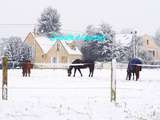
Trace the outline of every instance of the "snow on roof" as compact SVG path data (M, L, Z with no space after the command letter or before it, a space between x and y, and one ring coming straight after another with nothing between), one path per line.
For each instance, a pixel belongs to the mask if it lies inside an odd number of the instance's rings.
M36 40L41 47L44 53L47 53L49 50L53 45L56 41L52 41L48 38L43 36L39 36L35 37Z
M44 53L47 53L52 46L56 43L56 40L52 41L54 40L51 41L48 37L42 36L34 36L36 40L41 47ZM63 41L60 41L69 54L78 55L82 55L79 49L76 47L72 49L68 44L67 46L68 41L67 41L61 40Z
M69 48L69 44L68 46L66 41L61 41L62 44L69 54L73 54L76 55L74 54L78 55L82 55L82 54L78 48L76 47L73 48L73 50L70 46Z
M120 44L124 46L128 46L131 41L132 41L132 36L134 35L130 34L117 34L116 33L115 38L116 43Z

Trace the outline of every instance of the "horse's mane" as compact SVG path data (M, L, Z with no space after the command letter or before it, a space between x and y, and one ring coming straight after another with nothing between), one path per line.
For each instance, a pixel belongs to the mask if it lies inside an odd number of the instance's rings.
M82 63L82 60L78 59L76 59L71 63L75 64L73 63Z
M72 64L81 63L94 63L94 61L92 60L86 59L88 60L75 59L72 63Z

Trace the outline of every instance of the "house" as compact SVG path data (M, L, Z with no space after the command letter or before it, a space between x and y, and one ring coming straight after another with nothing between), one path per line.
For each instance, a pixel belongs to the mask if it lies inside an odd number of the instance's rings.
M145 33L142 37L143 45L144 49L149 53L150 53L150 55L155 59L153 60L160 61L160 47L152 37L146 34Z
M28 44L31 48L33 56L33 61L36 63L70 63L75 59L81 59L82 55L82 54L78 48L76 46L72 45L66 41L62 40L64 41L56 40L52 41L47 37L35 35L35 34L30 32L25 39L25 41L24 42Z
M146 34L145 34L141 36L140 36L142 41L140 42L142 42L141 46L143 49L144 50L150 54L154 61L160 61L160 47L152 37ZM123 46L127 46L131 45L131 43L133 40L134 39L133 34L116 34L115 39L116 43L118 43L118 44Z

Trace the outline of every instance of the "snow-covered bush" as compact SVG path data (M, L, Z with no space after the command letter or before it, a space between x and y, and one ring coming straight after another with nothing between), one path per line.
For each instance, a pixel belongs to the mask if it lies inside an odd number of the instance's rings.
M17 62L25 60L23 59L27 59L31 60L32 58L32 51L31 49L26 43L22 42L21 38L19 37L12 36L12 37L2 39L5 41L5 46L4 44L5 49L4 53L8 58L10 61L14 61Z

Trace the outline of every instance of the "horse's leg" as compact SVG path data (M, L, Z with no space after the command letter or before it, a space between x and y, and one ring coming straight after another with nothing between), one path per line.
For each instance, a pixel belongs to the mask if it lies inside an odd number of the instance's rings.
M136 71L136 82L139 78L139 71Z
M134 79L135 73L133 71L133 81Z
M22 68L22 74L24 78L25 75L24 68Z
M24 69L22 73L24 78L25 75L24 71Z
M81 75L82 78L82 74L80 68L78 68L78 70Z
M92 71L90 76L93 77L93 71Z
M89 78L91 75L91 70L89 66Z
M76 72L77 68L74 69L74 73L73 77L75 77Z
M26 78L28 74L27 70L26 69Z
M24 71L25 77L27 76L27 72L26 67Z
M31 69L29 64L28 66L28 76L30 77L31 70L29 69Z
M129 81L131 78L131 72L129 70L128 75Z
M28 68L28 75L30 78L30 68Z
M91 68L91 74L92 72L91 77L93 77L94 69L94 68L95 67Z
M28 64L26 64L25 68L26 78L28 75Z

